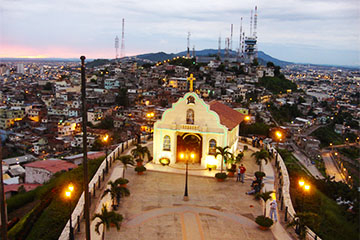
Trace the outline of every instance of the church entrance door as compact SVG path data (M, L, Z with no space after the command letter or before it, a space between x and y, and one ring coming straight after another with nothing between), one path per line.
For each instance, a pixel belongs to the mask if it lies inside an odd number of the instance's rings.
M194 159L188 159L189 163L201 163L202 153L202 138L200 134L186 133L182 133L184 134L179 134L177 137L177 153L176 162L186 162L186 158L182 159L180 158L180 154L182 153L187 154L185 153L191 154L192 153L196 154Z

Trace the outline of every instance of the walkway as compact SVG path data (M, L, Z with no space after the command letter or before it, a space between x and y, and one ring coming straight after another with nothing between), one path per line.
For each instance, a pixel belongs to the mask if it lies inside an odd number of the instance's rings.
M322 157L324 161L326 169L326 174L333 178L334 175L335 179L333 180L338 181L343 181L343 178L341 174L335 164L331 156L330 152L322 152Z

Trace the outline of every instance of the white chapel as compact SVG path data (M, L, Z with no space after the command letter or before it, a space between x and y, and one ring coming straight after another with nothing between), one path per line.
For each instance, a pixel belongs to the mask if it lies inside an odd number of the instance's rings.
M224 147L229 146L231 152L235 153L238 144L239 128L239 124L244 120L244 115L236 111L222 103L217 101L212 101L207 103L203 100L194 92L188 92L167 110L163 113L162 118L154 124L153 151L154 162L159 164L161 159L168 159L171 164L188 161L189 163L198 164L203 168L220 168L221 164L221 156L215 158L216 146ZM184 153L192 153L192 159L187 159L183 158Z

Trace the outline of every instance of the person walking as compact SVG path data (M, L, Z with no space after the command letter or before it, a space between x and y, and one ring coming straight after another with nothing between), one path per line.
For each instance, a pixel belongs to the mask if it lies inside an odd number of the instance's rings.
M274 200L270 203L270 218L275 221L277 221L277 204L276 199L272 199Z
M244 178L246 170L246 169L243 165L242 163L241 166L239 168L240 172L241 182L244 183Z
M236 182L239 182L241 177L241 171L240 166L237 171L237 177Z

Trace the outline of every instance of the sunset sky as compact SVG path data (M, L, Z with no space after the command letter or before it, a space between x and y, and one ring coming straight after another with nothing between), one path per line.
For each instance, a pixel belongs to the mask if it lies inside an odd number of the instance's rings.
M0 0L0 57L44 57L77 58L81 55L91 58L115 58L114 40L117 34L121 39L121 20L125 17L125 52L127 56L136 54L163 51L167 53L185 51L187 32L191 31L191 48L194 44L196 49L217 48L219 34L222 38L222 46L224 46L224 38L230 36L230 25L234 23L233 49L238 48L239 40L240 17L244 17L243 28L249 35L250 12L257 4L258 8L258 45L260 50L282 60L307 63L347 65L360 65L360 41L359 37L360 21L359 0L287 0L237 1L233 0L209 1L170 0L166 1L152 0L141 1L129 0L120 1L110 0L98 1L92 0Z

